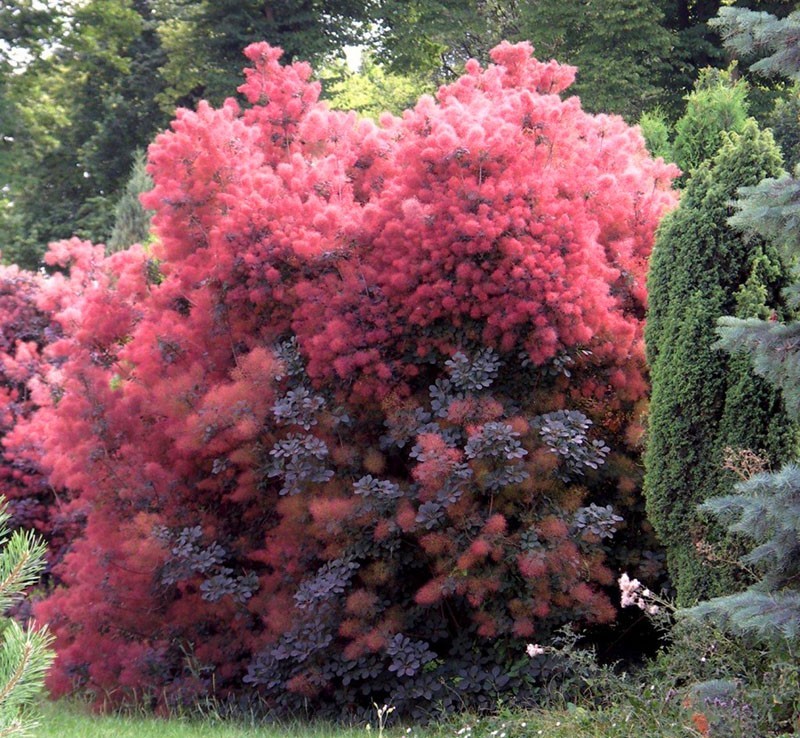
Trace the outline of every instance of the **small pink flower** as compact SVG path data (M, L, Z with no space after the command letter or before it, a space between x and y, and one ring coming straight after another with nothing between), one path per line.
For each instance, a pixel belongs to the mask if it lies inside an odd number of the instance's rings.
M545 653L545 648L539 645L535 644L527 644L527 653L530 657L534 657Z
M640 600L639 591L641 588L641 583L636 579L630 579L627 573L623 573L618 580L621 593L621 607L638 606Z

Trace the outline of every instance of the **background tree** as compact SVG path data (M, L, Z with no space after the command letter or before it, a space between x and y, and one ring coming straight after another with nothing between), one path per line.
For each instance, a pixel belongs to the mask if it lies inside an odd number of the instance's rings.
M15 77L25 65L40 57L47 45L47 41L57 35L62 18L54 9L36 5L30 0L10 0L0 7L0 93L0 130L2 134L0 141L0 171L7 172L11 163L4 156L11 142L12 133L17 127L14 118L15 111L11 99L9 90Z
M48 40L48 53L34 59L8 80L9 102L14 111L15 127L11 130L8 157L13 163L7 173L8 198L14 205L3 213L4 233L2 247L5 258L29 267L37 267L47 241L79 233L104 241L112 229L114 206L127 179L135 149L145 147L167 119L157 107L154 97L161 85L158 78L159 52L146 1L114 0L110 2L90 2L76 5L69 14L63 9L62 33Z
M144 149L169 120L178 105L194 107L202 97L221 105L226 94L234 94L243 64L242 51L247 44L265 38L282 45L291 53L319 59L359 37L359 23L368 19L370 3L330 3L319 0L297 0L277 6L263 2L205 2L198 0L92 0L84 3L60 6L47 17L24 2L23 12L13 4L0 20L6 19L7 35L19 50L45 48L47 54L31 53L26 63L1 79L6 91L0 112L10 125L3 130L5 200L13 205L0 210L4 234L1 246L5 259L32 268L38 266L47 242L76 235L98 241L107 241L113 228L115 207L124 190L137 149Z
M470 56L484 60L488 49L501 40L531 40L539 58L551 58L577 66L579 71L573 91L590 111L622 113L629 120L636 120L642 112L661 106L673 122L681 114L684 96L690 92L701 68L726 66L728 62L719 44L719 38L707 24L720 7L720 0L626 0L622 3L601 2L564 4L546 0L514 2L448 0L403 2L384 0L375 14L381 24L377 39L381 59L386 59L398 71L426 73L441 81L450 78ZM785 14L794 7L788 0L755 3L757 8Z
M373 52L364 50L361 55L360 63L358 69L351 69L345 58L332 60L319 70L318 76L323 85L322 97L336 109L350 111L378 120L383 111L398 114L412 105L421 94L433 92L431 84L420 75L400 74L392 71L377 61Z
M140 202L140 195L150 190L153 183L146 171L146 158L143 152L139 151L136 156L129 181L126 186L125 191L116 206L114 227L106 248L109 253L127 248L135 243L146 243L150 235L152 212L145 209Z
M377 38L380 58L388 61L393 68L404 73L415 72L441 83L456 76L469 58L486 59L489 50L504 38L516 37L516 26L519 10L519 3L502 3L495 0L480 0L476 2L465 2L461 0L414 0L410 2L395 0L382 0L376 19L380 21L382 28ZM541 49L537 54L544 56Z
M730 491L733 480L722 464L725 448L763 448L774 463L784 462L795 449L795 432L784 411L779 394L751 371L745 360L725 357L716 350L715 320L725 314L766 317L788 314L781 292L790 281L776 251L763 240L745 239L726 224L730 201L739 189L780 172L781 156L768 131L763 133L751 119L740 133L727 134L718 153L694 171L688 182L679 209L669 216L659 234L648 275L649 307L646 340L652 387L645 460L645 492L649 517L666 549L669 570L680 604L729 591L737 587L732 569L712 568L698 552L698 545L719 540L719 531L703 522L695 510L701 501Z
M564 49L559 58L578 67L575 90L588 110L596 112L614 111L629 120L636 120L643 111L658 106L674 106L675 92L666 88L675 81L666 82L675 72L673 56L675 41L674 34L669 31L661 5L657 0L601 0L575 8L579 14L576 25L567 17L560 20L570 24L565 37L573 36L571 49ZM540 20L529 9L519 25L523 37L536 34Z
M167 86L158 96L164 112L171 116L176 106L194 107L201 98L219 106L235 89L241 77L243 49L251 43L265 41L283 48L288 60L299 58L320 62L346 45L364 42L376 5L375 0L291 0L277 3L260 0L153 0L152 5L159 18L158 33L167 58L160 72Z
M543 0L533 3L484 1L475 3L452 0L433 2L420 0L411 3L390 1L381 3L379 15L384 31L378 39L385 57L399 70L427 73L440 80L449 78L470 58L485 59L490 48L503 39L531 41L539 58L556 60L578 66L579 72L573 92L579 95L586 108L593 111L615 112L634 118L663 99L663 76L668 71L671 46L670 33L662 26L663 15L657 2L650 0L627 0L623 3L599 2L586 7Z

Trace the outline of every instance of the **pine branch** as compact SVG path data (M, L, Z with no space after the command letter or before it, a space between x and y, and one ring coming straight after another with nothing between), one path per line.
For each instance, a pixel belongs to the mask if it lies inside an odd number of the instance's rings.
M47 628L36 629L29 625L25 630L15 621L11 620L7 624L4 633L4 641L0 650L0 724L10 717L15 720L20 709L31 701L39 692L47 671L55 656L49 648L53 639Z
M740 319L724 316L717 321L717 333L720 338L715 346L734 354L742 352L749 354L753 364L754 371L782 390L784 402L788 413L795 418L800 417L800 364L797 360L797 355L800 350L800 323L785 324L755 319Z
M800 572L800 545L797 534L800 529L800 466L788 463L779 472L758 474L736 486L735 493L706 501L701 508L727 523L729 531L748 536L759 544L741 559L743 563L757 566L761 570L762 579L746 591L710 600L681 612L685 616L710 619L741 633L760 637L766 641L793 640L800 636L800 592L796 588Z
M783 640L795 640L800 634L800 592L793 590L771 593L765 593L750 589L744 592L710 600L688 609L681 611L681 615L696 618L712 620L743 634L757 636L766 641Z
M7 727L0 727L0 738L6 738L12 736L21 736L30 735L29 731L37 725L37 723L28 723L27 726L19 719L14 719Z
M6 544L0 557L0 612L5 611L14 601L20 597L25 589L37 581L43 564L46 547L36 536L32 531L25 531L17 530Z
M25 630L16 621L9 619L4 623L0 648L0 737L29 735L29 730L36 725L26 714L28 706L41 689L47 672L55 656L50 648L53 638L46 628L36 630L30 623ZM24 593L25 588L37 581L44 564L45 545L30 531L17 530L9 538L8 531L9 516L5 501L0 497L0 599L0 608L4 610Z
M777 178L769 178L752 187L744 187L739 190L739 198L733 203L739 211L728 220L732 226L747 233L755 233L772 242L783 250L788 260L793 258L800 249L800 177L800 168L794 177L787 175Z
M718 29L727 48L743 56L758 56L763 58L750 66L752 70L765 76L779 75L800 81L800 11L795 11L785 18L779 19L769 13L753 11L746 8L724 7L719 10L717 18L710 20L709 25Z

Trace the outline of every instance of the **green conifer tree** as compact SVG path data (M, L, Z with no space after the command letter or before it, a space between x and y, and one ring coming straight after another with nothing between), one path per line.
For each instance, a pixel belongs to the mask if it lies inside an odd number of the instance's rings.
M641 114L638 123L648 150L653 157L661 157L666 161L672 161L672 148L670 140L671 134L671 128L663 111L659 107Z
M777 472L759 474L738 485L733 493L708 500L703 507L739 534L755 541L757 545L742 561L757 570L758 581L743 592L726 593L687 611L689 615L707 617L771 645L777 658L784 658L800 635L800 467L790 462ZM748 352L757 372L782 390L787 408L796 417L800 417L800 322L730 317L720 320L721 345L731 353ZM778 74L800 81L800 10L781 20L765 14L725 7L715 23L732 49L745 55L759 54L763 57L752 69L767 74ZM772 177L741 191L735 216L730 219L732 225L781 246L785 263L795 263L800 252L800 170L796 169L795 176ZM794 284L789 292L790 299L797 305L800 294L800 285Z
M2 623L0 647L0 737L29 735L29 731L36 723L31 707L34 699L41 690L46 672L54 656L50 649L51 637L46 629L22 628L16 620L8 618ZM26 588L37 581L44 565L45 545L30 532L18 530L10 535L8 527L10 516L6 509L5 501L0 500L0 612L4 612L20 598Z
M140 151L135 154L131 175L124 192L116 206L114 227L107 246L107 252L112 253L125 249L135 243L145 243L149 237L152 213L144 209L139 200L139 195L152 189L152 180L146 171L146 159L144 153Z
M727 524L730 531L753 539L758 545L741 559L742 563L759 573L759 580L745 591L718 597L702 603L685 612L696 617L708 617L740 633L755 636L764 642L795 641L800 636L800 540L797 534L800 529L800 467L791 462L777 472L758 474L737 486L733 494L710 499L701 507Z
M779 393L753 373L747 361L716 351L716 321L720 316L737 312L743 318L785 313L781 292L789 282L776 251L762 240L744 238L726 224L730 202L740 186L751 185L780 170L780 154L769 132L762 132L754 121L747 121L741 133L725 134L719 153L696 169L686 187L680 208L669 216L662 226L653 255L648 282L650 304L646 334L648 358L651 367L652 393L645 466L645 494L649 518L666 548L668 568L680 603L686 605L700 598L729 592L737 586L735 568L711 568L696 549L704 542L728 548L735 542L723 539L722 529L696 512L699 502L729 492L735 480L722 466L725 448L762 448L773 462L785 462L795 445L795 428L786 415Z
M686 99L686 111L676 123L672 153L672 157L684 173L683 182L703 162L713 157L722 144L722 135L727 132L741 132L747 120L747 84L743 81L734 79L733 70L720 70L706 67L700 74L693 91Z
M728 50L745 59L757 56L762 57L750 66L751 71L769 77L777 75L797 80L800 74L800 10L796 10L783 18L779 18L769 13L737 7L721 7L716 18L708 23L719 31Z

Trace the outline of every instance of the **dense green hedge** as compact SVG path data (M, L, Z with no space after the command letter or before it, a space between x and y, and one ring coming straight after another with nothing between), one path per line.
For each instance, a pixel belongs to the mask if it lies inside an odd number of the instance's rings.
M735 476L722 465L725 448L762 449L774 463L785 460L795 441L794 429L784 411L778 392L752 373L747 361L722 354L716 347L716 319L725 314L743 317L780 317L785 311L780 292L788 282L775 251L760 240L745 238L727 226L731 200L740 188L780 172L781 159L772 137L750 120L740 134L728 133L716 155L694 171L686 186L681 206L663 222L651 263L648 285L650 305L646 339L653 384L646 456L645 494L650 517L667 550L668 566L680 604L736 589L736 568L713 566L697 551L706 541L735 547L735 541L720 541L721 532L696 512L697 505L708 498L728 492Z

